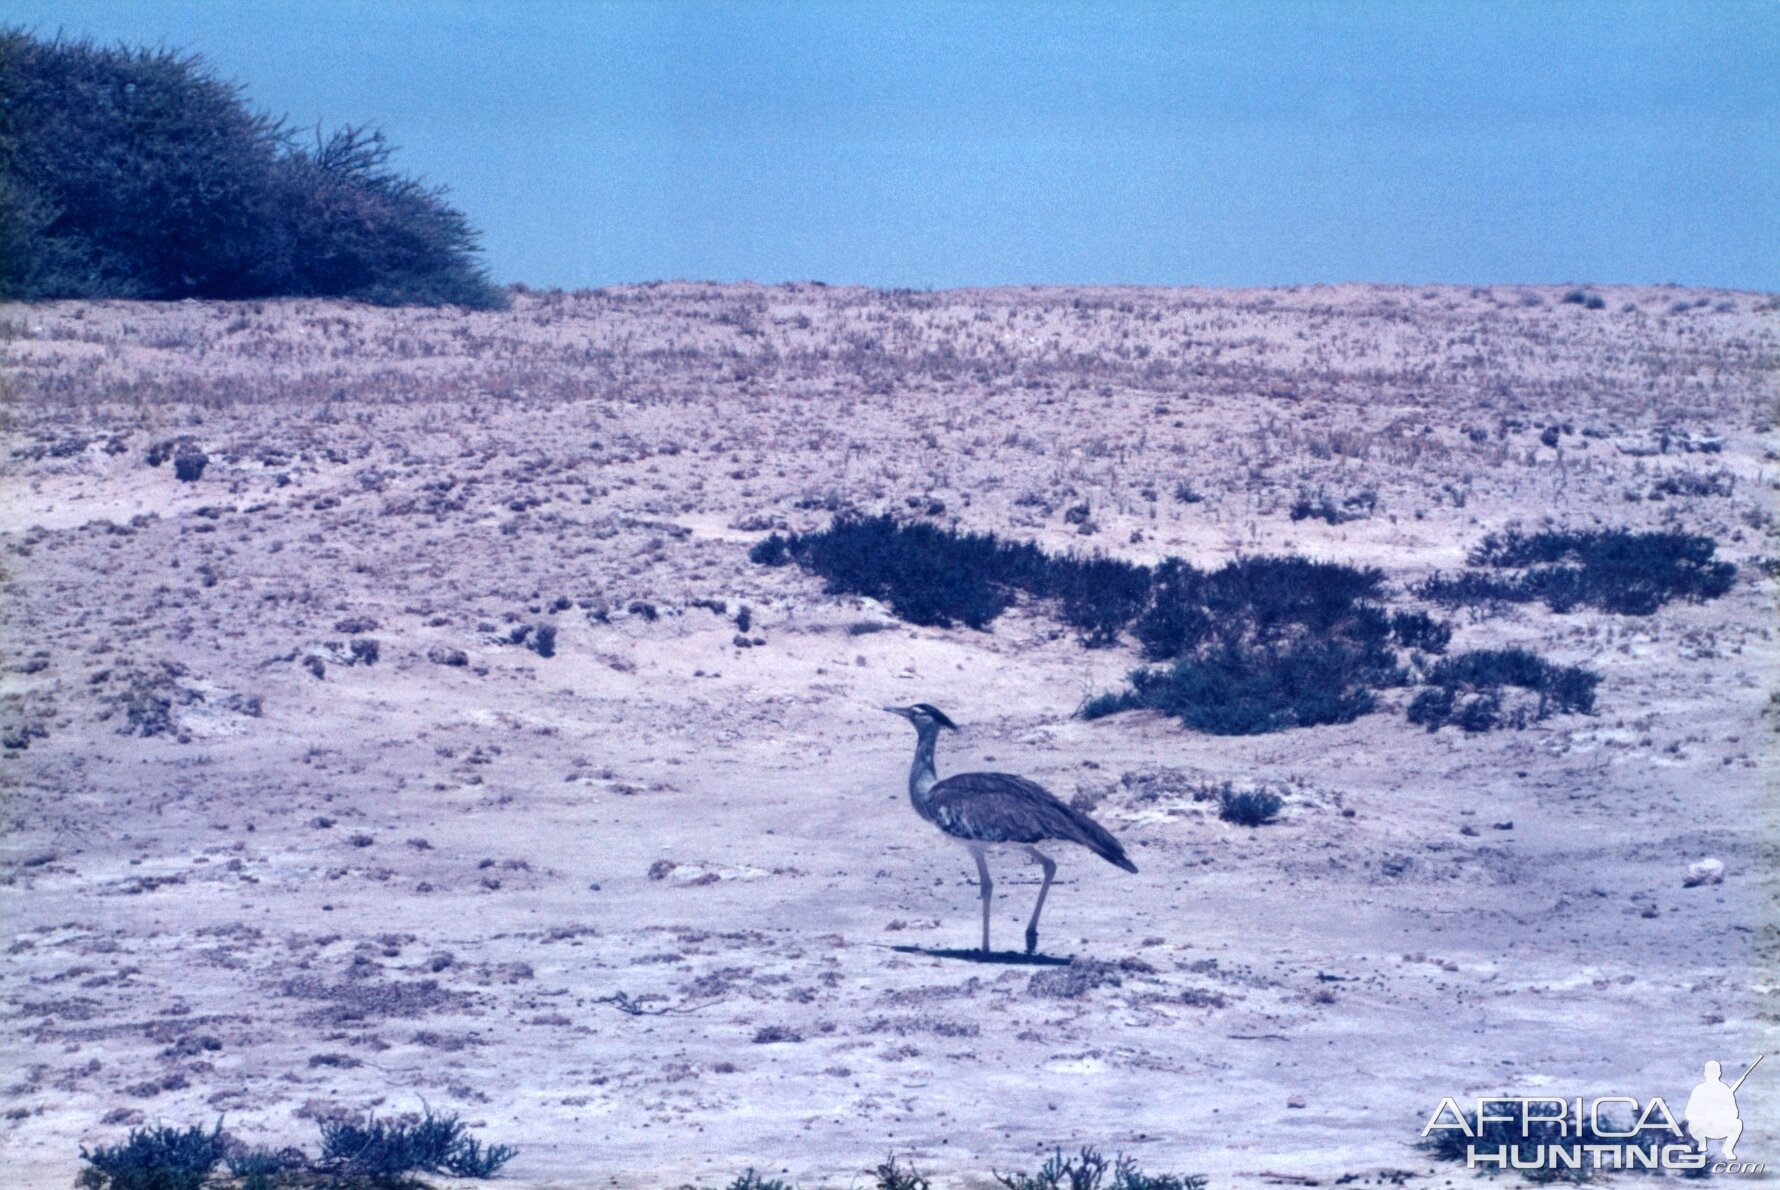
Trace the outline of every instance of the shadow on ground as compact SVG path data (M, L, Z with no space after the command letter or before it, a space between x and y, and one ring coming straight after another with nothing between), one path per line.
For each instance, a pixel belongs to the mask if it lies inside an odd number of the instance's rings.
M1074 962L1073 957L1062 957L1007 951L984 951L976 949L931 948L906 945L888 947L893 951L905 954L917 954L929 957L990 964L1048 966L1069 966Z

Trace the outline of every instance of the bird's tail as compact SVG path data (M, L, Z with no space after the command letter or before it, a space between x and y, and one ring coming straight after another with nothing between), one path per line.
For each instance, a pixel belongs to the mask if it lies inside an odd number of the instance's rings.
M1109 832L1084 814L1069 807L1073 822L1080 833L1076 841L1114 865L1135 874L1139 869L1128 857L1121 843Z

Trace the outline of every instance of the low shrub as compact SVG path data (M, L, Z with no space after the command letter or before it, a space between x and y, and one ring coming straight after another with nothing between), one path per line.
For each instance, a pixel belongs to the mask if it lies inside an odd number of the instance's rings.
M1584 668L1552 664L1523 648L1466 652L1438 662L1427 674L1428 688L1418 693L1406 709L1409 720L1434 731L1451 722L1467 732L1481 732L1503 727L1524 727L1528 722L1542 720L1555 713L1590 713L1594 706L1594 693L1601 676ZM1505 707L1503 687L1516 687L1538 696L1529 706Z
M930 1190L929 1180L912 1165L904 1166L892 1155L872 1171L875 1181L875 1190Z
M775 533L754 546L749 557L759 565L777 566L793 561L826 579L829 593L862 595L881 600L902 620L926 626L985 628L1012 605L1018 593L1055 604L1063 621L1078 630L1089 647L1108 646L1149 601L1149 568L1101 556L1050 555L1029 543L1006 543L989 534L957 532L925 521L901 522L884 514L876 517L841 516L825 531L783 537Z
M1261 787L1239 790L1227 783L1218 791L1219 815L1221 820L1237 825L1253 828L1273 823L1283 806L1283 798L1275 792Z
M291 1190L322 1186L334 1190L392 1190L399 1187L424 1187L414 1175L429 1174L481 1179L492 1178L517 1152L505 1145L483 1146L454 1115L437 1116L428 1111L418 1121L336 1120L322 1123L322 1155L311 1160L301 1149L265 1150L234 1149L218 1127L207 1135L199 1126L182 1131L165 1126L131 1131L125 1144L80 1151L87 1164L76 1181L83 1190L204 1190L217 1184L207 1179L226 1158L228 1175L240 1182L241 1190Z
M1094 700L1081 712L1086 719L1137 708L1157 710L1180 719L1188 727L1215 735L1249 735L1301 727L1350 722L1375 708L1375 688L1400 684L1403 676L1391 651L1322 637L1287 646L1227 646L1163 667L1132 671L1128 691Z
M1301 634L1320 635L1339 634L1350 627L1365 635L1377 627L1378 609L1363 602L1379 596L1384 574L1375 568L1359 568L1295 556L1260 556L1234 560L1214 572L1204 572L1177 558L1168 558L1154 571L1149 606L1131 627L1149 660L1159 661L1192 655L1208 642L1272 644Z
M754 1169L750 1168L730 1182L726 1190L793 1190L792 1184L781 1180L766 1178L759 1175Z
M1469 573L1451 579L1436 575L1421 586L1420 595L1444 606L1475 603L1544 601L1551 610L1562 613L1584 605L1619 614L1648 615L1677 598L1699 603L1725 594L1734 582L1736 566L1713 558L1717 544L1711 537L1673 531L1633 532L1625 530L1549 531L1528 535L1513 529L1505 534L1490 534L1468 559L1471 567L1496 571L1519 570L1517 576Z
M1393 612L1389 618L1391 637L1402 647L1437 654L1444 653L1450 642L1452 634L1451 626L1422 612Z
M207 1134L200 1125L183 1130L165 1126L132 1130L124 1143L112 1146L80 1147L80 1155L88 1167L81 1171L75 1183L84 1190L200 1190L211 1173L224 1159L226 1146L219 1120L214 1130Z
M440 1117L427 1112L419 1122L392 1122L369 1118L364 1121L327 1121L322 1124L322 1153L317 1165L331 1172L375 1178L397 1178L416 1172L478 1178L490 1178L514 1155L515 1149L498 1145L484 1149L455 1115Z
M1199 1175L1145 1174L1134 1159L1118 1153L1110 1162L1092 1147L1084 1147L1076 1156L1065 1157L1058 1149L1035 1174L995 1172L994 1177L1007 1190L1100 1190L1104 1183L1105 1190L1204 1190L1206 1179Z

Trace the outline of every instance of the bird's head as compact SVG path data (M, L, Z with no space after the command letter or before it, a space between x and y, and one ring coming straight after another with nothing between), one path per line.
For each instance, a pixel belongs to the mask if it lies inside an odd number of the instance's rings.
M923 732L941 727L955 731L958 730L957 725L939 709L927 703L919 703L904 707L885 707L884 710L909 720L918 730Z

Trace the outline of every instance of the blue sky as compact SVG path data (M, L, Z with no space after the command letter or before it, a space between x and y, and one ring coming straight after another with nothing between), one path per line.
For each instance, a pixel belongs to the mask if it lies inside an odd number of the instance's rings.
M1780 291L1780 1L1679 0L1663 3L1364 0L1255 3L580 3L546 0L0 0L0 19L36 30L189 47L246 87L255 105L300 123L380 123L400 147L399 166L444 184L480 228L495 278L569 287L670 278L799 280L919 287L1039 283L1259 285L1354 280L1397 282L1663 282Z

